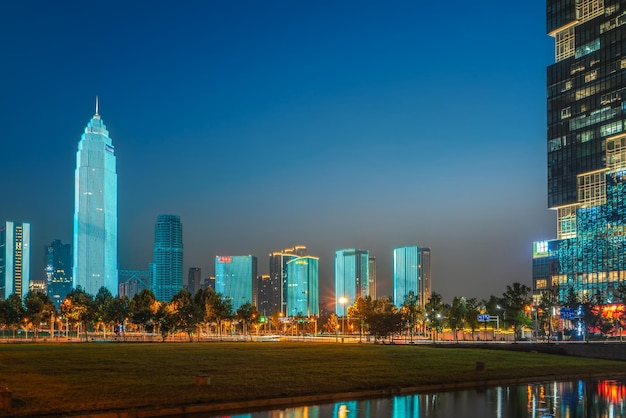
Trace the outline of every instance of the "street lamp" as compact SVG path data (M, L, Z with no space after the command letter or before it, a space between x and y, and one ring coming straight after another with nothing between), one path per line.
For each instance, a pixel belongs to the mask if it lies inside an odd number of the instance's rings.
M342 343L343 341L344 331L345 313L345 306L347 302L347 298L344 296L343 296L339 298L339 302L343 307L342 326Z

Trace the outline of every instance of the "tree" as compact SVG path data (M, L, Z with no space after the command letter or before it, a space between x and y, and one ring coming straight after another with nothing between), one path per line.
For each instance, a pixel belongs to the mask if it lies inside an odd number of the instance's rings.
M445 316L445 306L443 303L441 295L435 292L433 292L430 297L425 306L425 314L427 318L427 322L428 326L433 334L432 340L435 341L436 339L436 334L441 332L443 327L443 319Z
M540 321L539 327L543 336L546 334L546 327L547 331L548 342L551 342L553 330L555 325L553 322L553 313L558 305L559 303L559 289L557 285L542 292L540 301L537 307L538 320Z
M371 312L373 308L371 296L361 296L357 298L352 306L348 307L348 316L352 317L357 319L359 323L359 342L363 341L362 340L362 336L366 318Z
M503 307L514 328L515 338L519 338L524 327L531 324L531 320L527 314L530 310L531 304L531 290L528 286L515 282L512 286L507 285L506 290L503 295L502 301L504 305Z
M114 298L110 291L106 287L102 286L99 290L95 297L94 302L94 318L96 325L96 331L101 325L104 335L105 340L106 338L106 331L107 325L110 325L110 321L108 317L108 310L110 304Z
M174 318L172 306L167 303L158 303L157 309L152 318L157 327L160 334L163 342L164 342L169 334L174 331L175 327L175 323L176 319Z
M81 289L77 288L72 290L65 298L61 305L61 312L70 324L74 324L81 325L84 330L85 339L87 339L87 329L94 316L94 301L92 296Z
M13 332L13 338L15 338L15 331L18 329L24 318L25 312L21 297L16 294L11 294L5 301L1 302L3 307L3 311L4 321L5 325L10 328Z
M420 315L421 311L417 298L412 290L405 298L401 310L404 323L405 323L409 333L410 338L410 342L413 343L413 336L415 329L417 320Z
M115 326L119 326L119 332L123 339L125 339L124 325L125 321L129 318L130 314L130 299L126 296L117 296L111 300L107 308L105 318Z
M160 305L152 291L148 289L144 289L134 296L130 303L130 313L129 318L132 323L141 327L143 331L154 332L156 314L159 309Z
M202 291L197 293L195 298L196 302L201 308L204 315L203 321L208 324L214 322L218 329L218 334L221 341L222 338L222 326L223 322L232 318L232 304L230 300L225 300L220 293L216 293L213 289L207 288Z
M475 331L479 328L480 324L478 321L478 316L481 312L481 306L476 298L471 298L466 300L465 322L471 330L471 338L473 342L474 336Z
M57 314L54 305L47 294L29 291L24 300L25 313L24 317L31 325L34 331L34 339L38 337L39 328L41 323L47 320L53 321L53 317Z
M333 312L329 316L327 320L324 324L324 328L326 332L330 334L335 333L337 336L337 332L339 327L338 319L337 315Z
M466 301L464 297L454 297L453 301L448 313L448 323L454 334L454 340L458 342L457 329L463 329L467 310Z
M173 296L170 305L171 318L173 322L173 326L175 330L179 330L187 333L190 342L193 342L193 333L197 330L198 326L203 320L204 314L200 306L195 303L191 294L188 290L183 289Z
M235 314L235 318L242 322L242 332L245 338L246 332L246 325L256 323L259 318L259 314L257 308L250 303L251 302L247 302L238 308ZM252 338L250 334L250 339Z
M384 339L388 337L391 338L392 334L402 332L403 322L402 314L388 297L383 297L373 301L373 308L367 317L366 321L372 334L374 335L376 339L380 338Z

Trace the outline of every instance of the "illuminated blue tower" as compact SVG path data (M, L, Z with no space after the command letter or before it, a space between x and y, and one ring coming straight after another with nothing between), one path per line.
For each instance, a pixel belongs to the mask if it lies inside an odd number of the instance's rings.
M115 296L118 292L117 245L117 185L116 160L113 144L105 125L98 114L98 101L96 97L96 112L85 129L78 144L75 175L75 202L73 248L73 268L74 288L79 286L87 293L95 295L101 287L105 287Z
M183 233L182 224L178 215L159 215L155 225L154 256L154 260L150 267L150 286L157 300L167 302L171 301L173 296L183 289Z
M335 313L339 316L345 316L346 308L354 303L357 298L369 296L369 251L365 250L351 249L344 249L342 250L337 250L335 256L335 288L336 306Z
M287 304L288 316L297 316L299 313L305 316L318 315L319 311L319 257L305 256L303 257L298 257L287 262L287 285L288 291Z
M410 246L394 248L393 267L393 276L394 280L393 297L394 305L400 308L408 297L415 297L419 306L424 307L430 298L431 294L430 263L430 248L426 247Z
M215 261L215 288L216 292L221 294L232 302L232 308L236 310L247 302L253 303L253 282L257 276L257 257L249 255L247 256L216 256Z

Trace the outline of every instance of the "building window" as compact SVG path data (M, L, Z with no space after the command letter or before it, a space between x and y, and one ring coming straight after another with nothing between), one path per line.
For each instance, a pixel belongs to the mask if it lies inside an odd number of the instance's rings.
M561 109L561 119L563 119L571 117L571 107L566 107L568 108Z
M576 217L578 205L571 205L559 208L558 209L557 232L557 239L576 238Z
M604 0L576 0L576 17L579 21L584 22L589 20L604 13Z
M582 57L596 51L600 49L600 39L596 39L588 43L577 48L576 49L575 53L575 57L578 58Z
M557 62L572 56L575 54L575 34L574 27L572 26L556 33L555 40L555 54Z
M585 74L585 82L588 82L596 80L597 78L598 71L596 70L595 70Z
M547 280L545 279L537 279L535 283L535 288L538 289L546 289L547 287Z
M578 201L581 207L586 207L597 206L606 203L606 178L604 170L583 174L577 176L578 192Z

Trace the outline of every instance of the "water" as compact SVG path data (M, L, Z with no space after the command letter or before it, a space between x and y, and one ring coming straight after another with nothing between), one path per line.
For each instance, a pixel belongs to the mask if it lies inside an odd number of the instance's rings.
M377 399L347 401L234 415L228 415L229 418L389 418L419 417L440 418L478 417L485 418L516 418L520 417L541 418L556 418L597 417L609 418L626 417L626 380L579 380L577 381L558 381L535 383L480 389L464 390L436 393L406 395Z

